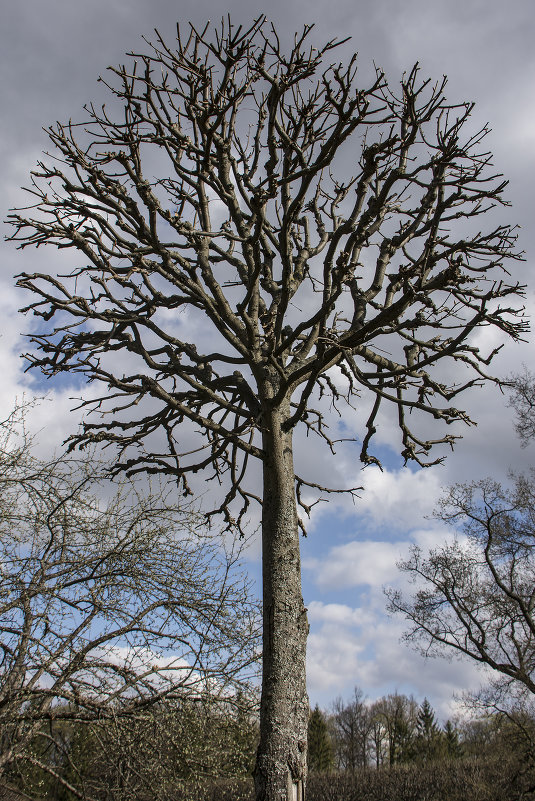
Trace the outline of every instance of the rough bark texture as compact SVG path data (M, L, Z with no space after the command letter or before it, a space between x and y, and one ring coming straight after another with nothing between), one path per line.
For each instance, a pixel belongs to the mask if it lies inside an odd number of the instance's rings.
M262 523L263 553L263 675L260 730L260 741L255 772L257 801L303 801L306 780L307 728L309 707L306 685L306 647L308 623L302 596L298 530L291 433L283 431L283 423L289 416L289 403L265 410L263 440L266 457L264 464L264 497Z

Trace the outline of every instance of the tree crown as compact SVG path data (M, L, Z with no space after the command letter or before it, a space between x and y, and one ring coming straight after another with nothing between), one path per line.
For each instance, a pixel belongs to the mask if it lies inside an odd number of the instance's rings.
M224 22L215 32L179 29L173 48L160 37L127 65L112 69L109 87L119 109L89 105L87 122L49 127L55 161L40 163L32 178L33 214L12 213L13 237L22 246L47 244L77 250L84 260L65 276L22 272L18 282L35 296L26 308L41 318L31 362L50 375L70 370L108 386L102 397L82 400L82 405L105 414L100 421L87 420L73 443L101 440L119 445L117 469L169 471L179 476L188 493L187 475L212 467L217 478L230 477L230 486L219 510L227 513L238 496L245 509L254 495L242 481L249 457L264 458L260 438L267 410L290 402L283 426L287 432L299 425L321 436L332 450L336 440L327 427L326 404L352 403L365 390L372 398L361 442L362 462L379 462L368 450L384 400L397 406L403 458L425 465L434 444L452 444L456 436L442 432L423 437L406 418L411 411L416 427L426 415L447 425L470 418L452 404L457 395L487 377L486 368L495 353L482 353L470 337L477 327L492 325L516 340L526 325L507 300L523 291L518 282L509 281L505 262L517 258L514 228L502 224L479 232L473 221L503 200L505 181L491 171L491 156L482 147L487 128L465 134L473 104L449 104L444 96L445 80L434 85L420 78L417 65L402 80L397 94L379 70L368 88L359 87L355 55L344 64L329 63L336 41L315 50L307 25L286 52L262 16L247 29ZM464 368L453 381L439 370L442 361ZM307 478L296 477L298 494L303 485L323 490Z

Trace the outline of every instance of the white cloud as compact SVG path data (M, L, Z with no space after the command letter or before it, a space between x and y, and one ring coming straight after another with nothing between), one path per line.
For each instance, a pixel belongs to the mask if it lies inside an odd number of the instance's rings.
M489 679L474 663L457 659L425 658L400 641L405 625L401 618L385 618L374 596L370 595L361 597L361 607L355 608L340 604L324 604L316 602L309 603L309 617L314 629L309 639L307 670L309 692L312 703L327 704L336 694L348 699L355 686L362 688L370 700L395 691L415 695L418 702L425 696L430 700L440 719L444 721L459 711L460 703L453 697L465 691L475 691Z
M311 601L308 607L308 617L310 622L314 624L321 623L321 624L362 626L371 622L373 618L370 613L361 608L355 609L346 604L332 603L327 604L317 601Z
M305 559L303 565L306 570L314 571L316 584L322 589L346 588L367 585L374 587L380 587L385 583L394 579L397 573L396 564L407 550L407 541L393 543L370 540L350 542L333 548L329 552L327 559L319 559L313 558Z
M330 483L335 486L362 486L357 498L353 498L349 495L331 495L326 502L313 507L310 531L322 529L328 516L332 520L333 514L339 514L346 522L350 519L356 519L355 529L361 534L373 535L379 530L385 532L387 537L408 532L421 525L432 513L444 485L448 483L447 473L442 466L416 470L406 467L391 469L372 466L363 469L340 456L330 473ZM320 459L320 471L326 471L326 467Z
M383 613L385 605L384 589L395 588L408 593L413 593L415 588L414 577L400 570L398 564L407 558L412 545L418 546L425 553L440 546L454 538L461 543L468 541L466 536L446 526L438 526L434 528L423 528L414 530L409 539L390 542L372 540L354 541L333 547L324 558L310 557L303 560L304 575L316 587L309 593L319 592L326 598L330 593L343 591L354 601L356 591L367 600L368 607L354 608L344 603L325 603L314 600L308 601L309 615L312 624L335 623L346 625L363 625L369 622L372 602L374 606L373 614Z
M327 692L331 698L334 691L337 695L345 686L351 686L355 681L355 668L364 649L361 639L353 632L343 627L329 626L324 626L316 633L311 634L308 641L307 660L307 683L311 699L320 692Z
M430 469L415 471L403 468L395 471L381 470L374 468L364 472L364 491L357 507L358 513L365 515L374 526L399 530L408 530L421 523L426 516L430 515L441 489L439 471Z

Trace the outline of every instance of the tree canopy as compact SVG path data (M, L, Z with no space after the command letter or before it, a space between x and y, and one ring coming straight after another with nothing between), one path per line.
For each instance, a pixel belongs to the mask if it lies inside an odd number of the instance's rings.
M476 132L469 122L474 104L447 102L445 83L421 79L417 65L393 90L380 70L369 87L361 86L355 56L345 64L326 63L337 44L333 41L318 49L309 44L311 26L306 26L286 54L279 38L262 17L249 28L224 23L218 31L178 31L174 48L158 36L146 53L134 53L130 64L111 69L109 90L116 103L86 107L86 121L48 128L53 152L32 174L33 215L13 213L14 239L23 247L46 244L79 252L66 276L25 272L18 282L35 297L27 307L43 322L33 340L40 353L28 357L48 375L77 371L107 388L101 397L86 398L82 404L104 414L101 422L88 421L72 442L114 441L124 455L117 468L166 470L179 475L188 493L187 476L207 468L230 481L220 509L226 511L237 495L246 507L254 494L243 480L249 457L265 458L256 434L263 426L258 390L268 373L276 376L275 399L292 398L284 429L301 424L334 446L319 396L330 396L335 406L368 390L375 399L360 439L362 461L378 461L368 450L381 404L390 400L398 409L404 459L425 463L433 444L454 442L453 434L436 431L423 438L408 419L421 422L419 412L447 425L468 417L451 403L482 377L493 354L480 352L470 339L475 328L490 325L517 339L525 326L507 300L521 291L519 282L509 281L505 261L516 257L514 227L501 224L478 231L479 217L504 200L505 181L491 170L491 155L484 150L485 127ZM438 370L445 359L458 365L453 383ZM187 420L202 437L185 436ZM314 480L297 476L297 491ZM153 440L158 429L165 439Z

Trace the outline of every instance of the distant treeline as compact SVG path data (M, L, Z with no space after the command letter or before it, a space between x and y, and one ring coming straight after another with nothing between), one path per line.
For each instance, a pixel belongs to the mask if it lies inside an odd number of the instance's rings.
M317 706L311 711L309 723L309 770L311 774L333 772L354 776L361 769L373 768L379 771L401 765L413 765L421 766L445 762L450 763L483 758L495 761L513 753L521 762L526 772L535 757L535 715L526 705L501 710L488 704L479 708L479 714L472 714L447 721L443 726L439 725L434 711L427 698L420 704L412 697L397 692L383 697L372 703L367 702L360 690L356 687L353 698L346 702L338 698L333 704L330 712L321 711Z
M351 701L335 700L330 712L323 712L317 707L311 711L309 727L309 776L307 801L488 801L511 801L532 798L535 787L535 720L526 713L489 713L478 719L448 721L444 727L438 725L434 712L426 698L421 704L403 694L393 693L369 705L357 689ZM232 701L219 702L210 698L159 703L129 719L55 721L42 725L27 754L5 778L32 797L68 801L83 798L98 801L250 801L254 798L251 776L258 739L256 707L240 694Z

